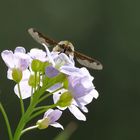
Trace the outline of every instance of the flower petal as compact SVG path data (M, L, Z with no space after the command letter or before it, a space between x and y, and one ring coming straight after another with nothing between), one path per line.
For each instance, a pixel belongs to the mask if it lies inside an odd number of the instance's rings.
M45 47L47 53L48 61L54 66L55 66L55 62L54 61L48 48L46 45L46 44L43 43L42 45Z
M14 51L14 53L24 53L25 55L26 51L25 48L20 46L18 47L16 47Z
M87 78L91 81L93 81L94 77L93 79L93 76L91 76L88 70L86 69L88 68L83 67L80 69L83 74L83 76L89 77Z
M12 70L10 69L8 69L7 74L7 78L11 80L13 80L12 75Z
M70 66L68 65L73 66L75 65L73 63L65 53L61 53L57 55L55 55L57 56L53 58L55 63L55 66L58 67L65 66L63 65Z
M46 112L44 116L48 118L49 118L49 123L51 124L58 120L61 116L62 115L62 111L61 111L57 109L53 110L50 111L52 112L48 112L49 110Z
M85 108L85 104L86 105L92 102L93 98L97 97L98 95L98 93L95 89L94 91L86 95L81 97L82 98L76 98L75 100L77 104L77 106L81 109L83 109L81 110L85 112L89 111Z
M22 74L22 80L27 80L27 82L31 74L31 72L27 69L23 71Z
M15 53L14 55L14 59L15 67L21 69L22 71L28 68L30 62L30 58L29 55L22 53Z
M78 76L81 77L83 75L80 73L80 69L73 66L63 66L61 67L60 68L60 72L61 72L68 75Z
M64 130L63 126L59 123L56 122L52 124L49 124L54 127L63 129Z
M84 112L87 113L88 112L88 108L84 105L86 104L80 104L82 103L78 101L80 100L77 100L73 99L72 104L73 105L77 106L79 108Z
M59 99L61 95L59 92L57 92L53 94L53 99L54 103L58 103L57 102Z
M40 49L34 48L32 49L31 49L29 54L32 59L37 59L44 62L47 60L46 52Z
M47 118L49 114L53 112L55 110L51 109L49 109L44 113L44 117L42 118Z
M52 66L48 66L47 68L46 66L45 75L46 75L50 78L57 76L60 72L58 70Z
M58 83L54 85L47 90L47 91L52 92L62 87L64 85L62 83Z
M27 80L25 81L21 81L20 84L20 88L22 99L25 99L31 96L31 87L28 85L28 81ZM20 98L18 89L18 85L16 84L14 88L14 91L16 95Z
M77 119L82 121L86 121L86 118L84 114L74 105L71 105L68 107L70 111Z
M12 69L13 67L14 69L14 55L12 51L6 50L1 53L2 58L7 66Z

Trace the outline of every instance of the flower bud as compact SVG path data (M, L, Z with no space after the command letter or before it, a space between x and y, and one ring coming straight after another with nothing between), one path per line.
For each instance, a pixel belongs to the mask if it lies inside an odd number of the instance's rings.
M12 77L15 82L19 83L21 81L22 77L22 71L19 69L14 68L12 71Z
M57 106L64 107L69 106L70 105L72 100L72 95L68 92L63 93L60 97L60 98L57 103L59 105Z
M46 129L49 125L49 119L48 118L44 118L42 119L37 121L36 125L38 125L38 129Z
M31 67L34 72L37 72L42 70L43 66L44 65L42 61L35 59L34 59L31 64Z
M63 85L64 88L67 89L68 89L69 83L67 76L64 80Z
M28 84L33 87L36 87L36 84L39 82L39 76L36 77L36 79L35 79L35 75L30 75L29 80L28 80ZM35 81L36 80L36 81Z

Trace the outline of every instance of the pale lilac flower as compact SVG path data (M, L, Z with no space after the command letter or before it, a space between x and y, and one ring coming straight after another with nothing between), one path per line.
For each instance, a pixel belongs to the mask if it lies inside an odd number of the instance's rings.
M23 78L22 79L19 84L20 86L21 93L22 99L24 99L28 98L32 96L32 88L29 84L28 81L29 83L29 77L33 74L34 74L31 68L31 66L29 66L29 70L27 71L25 71L27 72L22 74L26 76ZM41 50L42 49L33 48L33 50L32 48L28 54L29 55L31 59L30 60L30 65L34 59L41 60L39 61L46 62L48 59L45 51ZM20 98L19 94L18 85L15 85L14 90L15 94ZM41 82L40 84L42 84Z
M84 112L88 112L88 108L87 110L86 105L90 103L93 99L94 98L96 99L98 97L98 93L95 88L92 82L93 81L93 77L91 76L86 68L82 68L78 70L80 71L79 72L78 71L71 75L69 76L68 77L69 84L68 87L68 91L72 96L73 98L71 102L71 105L68 106L68 108L73 115L79 120L81 120L85 121L86 119L85 115L77 108L79 108ZM60 96L65 92L64 90L61 94L60 91L53 95L54 102L56 103L59 100ZM77 72L80 73L82 75L78 76L76 75ZM60 109L62 109L61 107Z
M46 68L46 72L45 74L49 77L53 77L59 74L60 72L65 74L68 75L74 75L81 76L81 74L84 74L80 72L79 74L79 68L77 68L75 67L75 63L72 56L70 56L68 57L65 53L53 52L54 51L50 52L48 48L45 44L43 44L46 50L48 58L48 60L52 65Z
M62 125L56 121L61 117L62 113L63 112L57 109L53 110L54 109L50 109L46 112L45 113L43 119L39 120L38 120L37 124L39 129L44 129L48 127L49 125L54 127L64 129Z
M22 99L25 99L31 96L31 88L28 84L28 80L30 76L31 73L30 72L28 68L30 64L31 59L29 55L27 54L26 53L25 49L22 47L16 47L16 50L15 48L14 53L10 50L6 50L1 53L2 58L8 67L7 76L7 78L13 80L12 73L13 69L17 69L21 71L22 71L22 78L20 82L19 81L20 88ZM16 95L20 98L19 93L18 85L16 84L14 88L14 91Z
M68 74L71 73L71 71L76 71L77 68L73 65L75 65L73 58L74 57L68 57L65 53L53 52L54 51L50 52L48 48L45 44L43 44L46 50L48 58L48 62L49 61L51 65L47 67L46 66L45 75L48 76L50 78L57 76L59 73L63 73L67 75L68 72ZM57 89L62 87L62 84L60 83L57 84L48 89L49 92L51 92Z
M62 66L67 65L69 65L74 66L75 64L72 56L68 57L65 53L55 52L54 51L50 52L47 46L45 45L47 44L43 44L44 48L45 47L48 58L48 60L53 66L54 67L58 69Z
M1 54L2 58L8 67L8 68L12 69L14 68L18 68L22 70L24 70L28 68L29 64L30 57L25 53L25 49L22 47L16 47L16 50L15 48L14 53L10 50L4 50Z
M48 61L53 65L49 65L51 66L46 67L45 75L49 77L50 78L57 76L59 73L63 73L67 75L71 75L75 74L81 76L81 73L79 73L79 68L76 68L75 65L74 61L72 56L68 57L65 53L53 52L54 51L50 52L48 48L45 44L43 44L46 50L48 58ZM48 90L50 92L51 92L57 89L62 87L62 85L63 84L59 83L55 85Z
M55 64L55 67L59 69L61 66L73 66L73 68L75 64L73 59L70 57L69 57L64 53L55 52L51 52L51 55Z
M89 71L85 68L81 68L80 70L79 68L79 73L83 74L80 76L75 75L71 75L68 77L69 83L69 90L72 94L75 99L77 99L90 93L94 90L95 90L95 88L92 82L94 78L90 75ZM94 93L94 97L97 98L98 96L99 95Z
M22 99L25 99L31 97L32 93L30 92L32 92L32 88L29 84L28 82L29 80L30 75L34 73L33 72L29 64L29 69L27 69L22 73L23 75L22 79L19 84L20 86L21 95ZM35 48L34 48L32 49L31 49L29 53L27 54L29 55L25 54L31 59L30 60L29 59L30 65L33 59L37 59L43 62L47 61L46 51L45 53L43 50ZM14 91L16 95L20 98L19 93L18 85L16 84L14 88ZM12 74L11 70L8 70L8 77L11 78L12 78L11 74ZM25 51L23 52L25 53ZM16 49L17 51L17 48Z
M4 50L1 54L2 58L7 66L8 67L7 76L8 79L12 79L12 76L11 76L13 68L14 69L18 69L22 71L26 70L28 68L30 61L30 59L29 54L28 56L25 52L25 49L22 47L16 47L16 50L15 48L14 53L10 50Z
M71 104L69 106L65 107L61 107L57 106L60 110L65 110L67 107L73 115L79 120L86 121L86 118L84 114L79 110L75 100L73 99L72 98ZM60 97L64 92L59 93L61 92L60 91L55 93L54 92L53 97L54 103L57 103L59 101Z
M54 51L50 52L48 48L45 44L43 44L46 50L48 58L48 61L53 65L51 66L46 68L46 75L50 77L54 77L55 76L61 72L63 73L63 66L67 68L68 67L75 68L74 64L75 65L73 58L70 57L70 59L65 53L53 52ZM50 73L51 71L51 75Z
M74 64L73 58L69 58L66 54L63 53L53 52L50 53L47 47L46 46L46 50L51 62L52 62L52 66L46 68L46 74L48 77L52 77L56 76L60 71L68 76L69 84L68 91L72 96L73 98L70 106L68 106L68 107L71 112L77 119L85 121L86 119L85 115L77 108L79 108L84 112L88 112L88 110L85 105L89 104L93 99L98 97L98 92L96 91L94 86L92 82L93 81L93 77L91 76L86 68L82 68L80 69L75 67ZM55 103L58 101L61 95L60 92L60 91L53 94L53 98ZM56 89L54 85L53 90L55 90ZM61 83L60 86L61 87L62 87ZM57 87L58 89L58 84ZM63 91L62 93L64 93ZM64 107L63 109L65 109Z

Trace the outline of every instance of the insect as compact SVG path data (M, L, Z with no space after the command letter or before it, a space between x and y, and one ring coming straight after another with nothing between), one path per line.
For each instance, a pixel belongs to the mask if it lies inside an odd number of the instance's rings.
M64 53L69 56L71 55L71 56L75 57L78 62L82 65L89 68L97 70L101 70L103 69L103 65L97 60L86 55L74 50L74 47L71 42L67 41L63 41L57 42L55 40L51 39L40 32L33 28L29 28L31 29L28 29L28 32L33 38L35 40L39 43L42 44L44 43L45 44L48 46L53 46L53 51L57 51L61 53L63 52Z

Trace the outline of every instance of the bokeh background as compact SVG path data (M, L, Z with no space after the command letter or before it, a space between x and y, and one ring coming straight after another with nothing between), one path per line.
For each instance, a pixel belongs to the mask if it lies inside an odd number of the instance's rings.
M88 104L89 111L86 122L81 122L77 120L67 111L64 114L60 121L66 127L71 121L78 127L69 140L86 140L84 139L93 140L136 140L140 139L140 94L139 90L140 84L140 39L140 1L132 0L116 0L118 1L104 0L42 0L38 1L32 0L0 0L0 51L7 49L13 49L17 46L23 46L28 50L34 47L43 47L38 44L28 35L27 30L28 28L33 27L43 32L49 36L57 40L68 40L72 42L76 49L92 57L94 57L101 61L104 66L103 71L96 71L90 70L91 74L95 77L94 83L100 95L98 99L93 101L89 106ZM20 113L19 100L13 92L14 82L6 79L6 71L7 69L1 58L0 63L0 99L9 115L13 130L15 129ZM42 131L36 130L33 131L24 135L21 140L53 140L61 132L61 130L49 127L51 128ZM6 128L2 115L0 113L0 140L8 140ZM28 100L24 102L28 104Z

